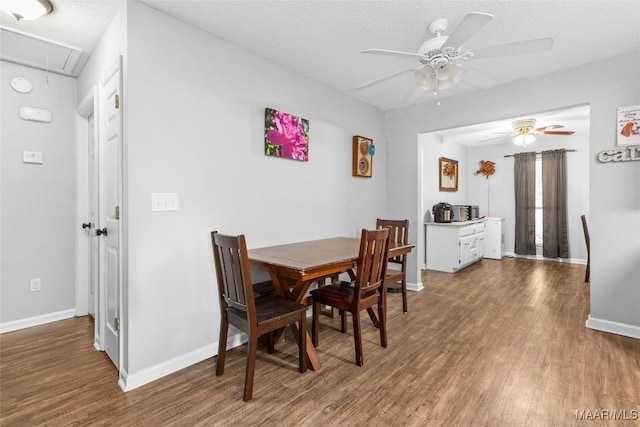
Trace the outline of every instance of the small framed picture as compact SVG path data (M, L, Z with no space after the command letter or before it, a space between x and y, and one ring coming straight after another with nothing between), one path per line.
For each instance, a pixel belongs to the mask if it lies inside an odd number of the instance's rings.
M373 143L372 139L356 135L353 138L353 149L352 172L353 177L361 177L372 178L372 166Z
M439 157L439 191L454 192L458 191L458 161L443 157Z

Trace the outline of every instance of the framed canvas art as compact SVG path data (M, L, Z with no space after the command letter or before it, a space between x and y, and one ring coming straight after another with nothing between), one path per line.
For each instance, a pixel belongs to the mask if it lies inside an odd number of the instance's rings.
M455 192L458 191L458 161L450 159L443 157L439 157L439 191Z
M290 114L269 108L265 108L265 155L275 157L279 157L292 159L300 161L308 161L309 129L309 121Z

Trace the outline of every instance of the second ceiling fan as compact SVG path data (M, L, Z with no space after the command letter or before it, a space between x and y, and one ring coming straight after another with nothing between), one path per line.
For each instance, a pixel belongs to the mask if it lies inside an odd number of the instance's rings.
M507 132L495 132L496 134L500 134L501 136L488 139L479 142L486 142L504 138L513 137L513 142L524 147L535 141L535 135L573 135L576 131L562 130L566 126L557 124L549 125L535 128L536 120L537 119L529 118L512 121L512 125L513 131Z
M418 88L434 91L447 89L460 82L466 70L461 64L462 62L488 58L537 53L549 50L553 44L553 39L545 38L522 41L487 47L470 51L463 48L464 44L485 25L494 18L490 14L474 12L467 14L460 24L447 37L444 33L448 26L448 21L444 19L435 20L429 24L428 29L435 37L423 42L416 53L381 49L365 49L363 53L387 55L414 58L418 61L419 65L403 69L357 86L355 90L366 88L406 72L413 72Z

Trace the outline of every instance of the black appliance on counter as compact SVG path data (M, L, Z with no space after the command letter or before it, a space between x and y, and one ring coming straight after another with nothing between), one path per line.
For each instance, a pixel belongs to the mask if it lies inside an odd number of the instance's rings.
M451 205L445 202L441 202L435 205L434 205L432 210L433 214L433 221L437 223L451 223L451 209L452 209Z

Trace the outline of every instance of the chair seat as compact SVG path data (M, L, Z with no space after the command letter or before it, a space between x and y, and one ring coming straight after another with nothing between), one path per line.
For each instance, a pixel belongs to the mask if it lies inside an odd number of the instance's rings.
M331 305L339 309L348 311L352 306L355 294L355 289L350 282L346 282L340 281L311 292L312 298L319 303ZM370 297L378 297L377 291L371 291L361 297L363 299L367 299Z
M302 311L306 311L308 307L291 300L275 295L269 295L254 299L258 324L269 320L282 317L294 313ZM244 319L248 318L246 312L229 307L228 310L236 316Z

